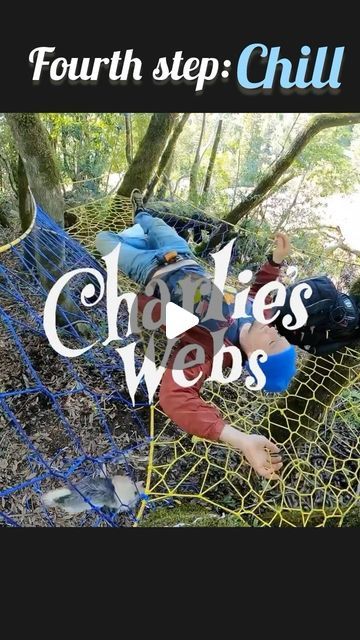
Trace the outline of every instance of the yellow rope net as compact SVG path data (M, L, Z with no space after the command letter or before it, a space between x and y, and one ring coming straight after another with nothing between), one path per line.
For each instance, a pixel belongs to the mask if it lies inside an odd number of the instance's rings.
M226 421L246 432L263 434L279 444L283 457L284 464L280 481L266 481L253 472L239 453L222 444L205 441L182 433L163 413L158 404L150 408L151 441L147 480L147 492L150 497L150 504L161 504L168 499L186 499L210 505L219 513L234 514L244 526L344 526L348 517L358 512L360 492L360 350L348 348L331 356L315 358L300 354L300 372L288 393L276 398L247 390L242 379L230 385L222 385L212 382L205 383L202 393L205 399L219 408ZM77 219L69 231L92 252L96 233L104 229L120 231L131 223L131 205L127 198L110 199L106 197L97 201L71 209ZM134 289L134 283L121 276L120 285L124 290ZM139 514L140 519L146 505L142 503ZM159 354L163 338L159 334Z

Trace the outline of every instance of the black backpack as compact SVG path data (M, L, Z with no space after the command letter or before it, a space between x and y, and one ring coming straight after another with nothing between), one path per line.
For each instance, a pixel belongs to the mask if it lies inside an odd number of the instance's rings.
M323 355L333 353L343 347L348 346L360 340L360 302L355 297L339 292L329 278L325 276L319 276L294 283L286 289L286 298L284 306L279 308L280 312L275 324L280 334L287 338L290 343L296 345L314 355ZM285 315L290 314L294 325L295 317L290 307L290 297L294 287L304 282L312 287L312 294L308 300L301 294L302 300L308 314L306 325L300 329L293 331L283 328L282 321Z

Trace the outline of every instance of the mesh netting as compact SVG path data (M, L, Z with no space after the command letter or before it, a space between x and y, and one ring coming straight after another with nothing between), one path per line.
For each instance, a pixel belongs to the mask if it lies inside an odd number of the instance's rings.
M357 350L348 348L330 356L314 358L300 353L300 371L290 390L280 397L246 390L243 378L229 386L207 381L201 393L205 399L219 407L225 420L247 433L260 433L276 441L280 445L284 463L280 481L273 483L260 478L249 467L240 454L221 444L208 442L181 433L155 404L148 482L148 491L153 503L170 497L187 498L209 503L218 511L235 514L246 524L253 526L341 526L346 516L359 505L360 355ZM219 250L234 234L234 228L204 214L181 216L171 214L171 204L155 211L150 206L149 210L177 228L195 250L201 246L200 260L209 267L208 256L214 235L220 237L214 250ZM81 207L76 210L77 222L70 231L86 242L89 250L93 251L95 234L100 228L120 231L132 223L128 200L119 198L110 208L102 201L106 217L106 225L96 206ZM240 238L233 254L238 265L251 251L252 238L245 235ZM157 346L160 360L165 348L165 343L159 333ZM121 275L121 288L131 290L135 285ZM237 271L254 265L241 262ZM230 274L229 283L237 284L235 277Z
M112 348L95 347L79 358L69 360L57 355L49 345L43 331L41 317L46 296L47 281L58 278L58 255L62 256L64 271L88 266L101 270L98 262L91 257L96 233L104 229L120 231L131 224L131 205L127 198L105 198L71 209L72 223L69 235L59 229L39 209L36 228L22 242L3 253L0 258L1 334L0 443L4 451L0 456L0 502L1 514L6 524L32 526L122 526L136 521L135 514L115 515L96 509L76 517L49 513L41 503L41 493L64 482L71 483L86 475L97 475L105 463L108 475L124 471L137 480L147 478L148 507L178 498L211 505L215 511L235 514L245 526L341 526L358 505L359 493L360 356L356 349L348 349L325 358L301 357L300 371L289 392L277 397L247 390L242 379L230 385L206 382L202 391L203 397L218 406L227 421L244 431L263 434L280 444L284 462L280 481L268 482L254 473L239 453L221 444L209 442L183 434L163 413L157 403L149 411L144 390L140 387L135 408L128 397L121 362ZM63 308L63 341L70 345L87 344L106 337L106 308L101 303L85 313L76 303L84 283L79 277L69 293L76 307ZM166 207L156 213L176 227L207 260L213 235L222 236L217 248L229 240L235 230L206 215L174 216ZM42 255L42 278L32 264L34 253ZM138 287L121 275L120 286L125 292ZM236 248L240 260L244 259L248 237ZM164 349L164 337L157 335L159 359ZM128 319L119 316L119 336ZM241 268L254 267L242 262ZM144 502L137 517L144 512ZM143 355L139 352L139 367ZM87 332L82 331L86 320Z
M101 267L78 242L61 229L38 207L35 227L24 239L0 253L0 509L1 521L13 526L130 526L136 519L135 512L120 515L94 507L84 515L70 516L45 509L41 495L51 489L67 486L73 487L86 476L128 474L136 481L145 479L149 437L149 409L144 389L140 388L134 408L127 392L122 363L114 349L100 345L107 335L106 304L101 302L84 313L84 307L78 304L80 292L87 283L86 274L74 278L58 308L59 337L67 347L77 348L100 341L80 358L66 358L59 355L49 344L43 329L43 310L49 287L63 273L78 268L94 268L102 272ZM125 333L127 322L125 311L119 311L119 334Z

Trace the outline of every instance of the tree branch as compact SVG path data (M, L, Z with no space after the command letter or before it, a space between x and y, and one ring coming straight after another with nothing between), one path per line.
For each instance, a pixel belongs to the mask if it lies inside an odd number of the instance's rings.
M353 254L360 258L360 251L356 249L354 249L350 247L344 242L339 242L334 246L327 249L326 248L326 253L333 253L335 250L340 249L348 253L349 253Z
M310 121L296 137L288 150L281 155L270 170L268 170L264 176L250 194L227 215L225 219L233 224L237 223L251 210L257 205L277 182L282 175L291 165L294 160L306 146L314 136L326 128L356 124L360 123L360 113L351 113L349 114L324 114L314 117Z

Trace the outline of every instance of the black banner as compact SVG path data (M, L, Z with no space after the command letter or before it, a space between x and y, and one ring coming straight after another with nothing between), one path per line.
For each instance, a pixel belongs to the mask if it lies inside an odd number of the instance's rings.
M194 24L192 18L184 25L182 9L178 8L179 17L172 15L169 24L151 26L140 12L138 18L117 16L113 21L106 14L107 22L92 23L90 28L73 24L72 18L63 26L56 19L49 29L40 29L38 23L20 38L0 42L1 111L129 111L298 112L352 112L360 110L360 93L357 89L360 43L358 38L350 34L351 20L344 26L330 27L326 17L326 28L315 26L313 19L284 28L273 15L274 22L248 20L234 22L230 14L223 14L210 25ZM174 13L167 6L166 15Z

